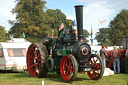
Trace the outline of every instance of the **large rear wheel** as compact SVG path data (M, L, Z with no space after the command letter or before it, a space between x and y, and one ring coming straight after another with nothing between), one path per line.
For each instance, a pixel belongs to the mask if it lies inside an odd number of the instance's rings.
M48 57L48 53L46 47L40 43L36 44L31 44L28 49L27 54L27 67L30 75L34 77L45 77L48 71L46 65L46 60Z
M78 67L77 62L74 56L72 55L67 55L63 57L60 64L60 72L62 77L66 82L70 82L74 80L76 78L78 71Z
M92 71L88 72L87 73L90 78L94 80L96 80L100 79L103 75L104 71L104 67L102 58L99 56L95 54L93 54L89 57L88 61L90 61L90 62L93 66Z

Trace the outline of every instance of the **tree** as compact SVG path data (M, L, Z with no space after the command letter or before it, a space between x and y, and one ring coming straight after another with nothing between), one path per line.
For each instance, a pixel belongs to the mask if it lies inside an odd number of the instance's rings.
M46 8L45 6L46 2L41 0L17 0L17 2L16 6L12 11L13 14L16 14L16 19L15 21L11 21L11 19L9 22L12 26L9 32L9 34L11 34L15 37L22 37L23 32L25 33L26 37L26 39L32 42L37 42L41 41L42 38L47 36L49 34L50 30L50 26L47 25L51 20L44 11Z
M112 45L120 45L120 44L122 37L126 37L128 32L128 10L125 9L121 10L122 11L118 14L116 16L113 20L112 19L109 25L110 27L110 34L109 32L110 39L112 43Z
M88 31L85 29L83 29L83 34L85 39L86 38L87 39L90 35ZM89 40L88 40L85 42L89 42Z
M98 33L97 31L95 38L99 44L97 45L111 45L111 40L110 42L109 36L110 28L101 28L100 28Z
M4 27L0 25L0 42L5 42L7 39L7 35L6 31Z

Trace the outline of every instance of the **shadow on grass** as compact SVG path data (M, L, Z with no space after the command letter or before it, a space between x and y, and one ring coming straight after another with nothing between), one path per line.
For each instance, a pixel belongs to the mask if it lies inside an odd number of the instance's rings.
M59 75L55 73L53 74L47 74L46 78L44 79L50 79L48 80L59 82L63 82L68 83L64 81L61 75ZM79 81L88 80L92 80L87 78L75 77L77 78L73 81Z

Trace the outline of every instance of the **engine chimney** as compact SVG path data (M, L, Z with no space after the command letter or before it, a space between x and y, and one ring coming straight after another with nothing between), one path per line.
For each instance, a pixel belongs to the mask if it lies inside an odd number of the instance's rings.
M77 5L75 6L76 16L77 25L78 37L78 41L82 42L83 40L83 5Z

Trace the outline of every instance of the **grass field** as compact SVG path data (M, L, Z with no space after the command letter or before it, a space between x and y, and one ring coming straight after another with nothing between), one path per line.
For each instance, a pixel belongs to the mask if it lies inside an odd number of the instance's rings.
M54 73L49 73L46 78L40 78L32 77L27 73L0 73L0 85L42 85L42 81L44 81L44 85L128 85L127 82L128 84L128 74L116 74L112 76L109 76L103 77L99 80L91 80L88 76L87 74L82 73L78 73L77 77L73 82L69 83L64 82L64 81L61 76Z

